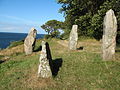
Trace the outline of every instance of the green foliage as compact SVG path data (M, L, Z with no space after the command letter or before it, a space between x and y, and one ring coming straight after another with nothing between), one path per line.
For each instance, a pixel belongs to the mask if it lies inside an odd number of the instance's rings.
M69 38L70 30L68 30L64 29L64 34L63 32L60 36L60 39L64 39L62 40L67 39Z
M80 19L76 19L75 22L78 26L79 24L79 31L78 29L79 36L84 36L82 35L92 37L93 32L94 32L92 28L90 27L91 23L90 20L91 22L91 18L92 16L88 13L80 17L78 18Z
M55 31L51 33L51 37L57 37L55 38L59 37L60 33L59 31Z
M51 35L44 35L45 40L46 39L48 39L52 38Z
M103 24L103 19L100 15L96 14L92 17L91 24L91 29L94 30L92 36L98 40L102 38L102 33L103 35L102 29L103 27L102 22Z
M51 37L58 37L60 34L59 30L63 28L62 24L63 26L63 22L62 22L55 20L52 20L48 21L40 27L45 30L48 34L49 35L51 35ZM47 35L47 37L48 37L48 36Z
M66 28L66 29L71 30L71 28L73 24L77 24L79 27L79 36L83 36L92 37L96 38L98 40L102 38L103 30L103 20L106 13L109 9L113 9L117 18L118 24L118 30L117 41L118 43L120 39L119 35L120 36L119 34L120 30L120 0L57 0L59 4L62 4L62 8L61 6L60 12L63 12L65 15L65 23L67 27Z
M17 41L11 42L9 46L7 47L10 48L20 45L24 43L24 40L19 40L21 41Z

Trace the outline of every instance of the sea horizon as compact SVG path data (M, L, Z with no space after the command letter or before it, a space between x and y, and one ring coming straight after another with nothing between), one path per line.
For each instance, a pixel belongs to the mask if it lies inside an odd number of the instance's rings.
M0 49L4 49L8 47L9 46L11 42L22 40L24 40L28 34L29 33L19 33L13 32L15 33L11 32L0 32ZM37 34L36 39L38 39L43 38L45 34Z

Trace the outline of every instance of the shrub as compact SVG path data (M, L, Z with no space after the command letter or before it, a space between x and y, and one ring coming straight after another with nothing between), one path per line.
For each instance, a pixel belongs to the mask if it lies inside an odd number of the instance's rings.
M50 35L44 35L44 38L47 39L52 38L52 36Z

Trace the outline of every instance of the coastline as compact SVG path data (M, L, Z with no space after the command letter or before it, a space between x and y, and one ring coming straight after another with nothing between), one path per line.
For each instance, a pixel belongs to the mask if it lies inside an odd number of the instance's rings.
M9 32L11 33L7 32L0 32L0 49L4 49L8 47L9 46L11 42L23 40L26 38L27 34L28 33L19 33L13 32L15 33ZM43 38L45 34L37 34L36 40L37 39Z

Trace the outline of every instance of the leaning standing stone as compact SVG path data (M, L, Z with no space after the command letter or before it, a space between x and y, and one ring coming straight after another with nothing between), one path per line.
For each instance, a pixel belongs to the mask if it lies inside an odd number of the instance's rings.
M70 33L69 42L69 49L72 50L76 50L77 48L78 35L77 31L78 27L78 25L73 25L72 29Z
M33 50L35 46L36 37L37 31L36 29L32 28L29 33L25 39L24 44L24 50L26 55L32 54Z
M113 59L115 52L116 42L117 28L117 22L116 18L114 14L114 12L111 8L106 14L105 19L104 17L103 30L103 39L102 43L103 41L102 46L102 54L103 60L109 60Z
M40 64L39 63L38 73L38 77L47 78L48 78L52 77L52 73L51 70L50 65L49 61L50 63L49 57L50 56L46 54L48 54L47 49L46 42L42 41L42 49L39 60Z

